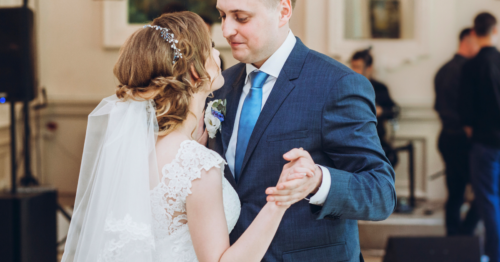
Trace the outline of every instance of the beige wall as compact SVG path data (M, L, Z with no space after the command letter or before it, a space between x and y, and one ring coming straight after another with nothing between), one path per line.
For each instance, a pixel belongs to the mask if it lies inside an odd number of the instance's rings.
M63 0L40 1L39 10L39 31L40 63L41 83L46 86L50 98L59 99L84 99L97 100L113 93L114 88L117 84L112 73L112 68L118 57L118 50L106 50L102 48L102 14L101 1Z
M62 192L74 192L76 188L86 123L86 116L101 99L112 94L117 83L112 74L112 69L118 55L118 50L107 50L102 48L102 2L87 0L41 0L31 1L37 13L38 29L40 84L46 87L51 105L43 111L42 126L48 121L58 122L58 130L52 133L42 128L43 164L43 182L56 185ZM414 64L401 66L395 71L379 73L379 78L388 84L393 97L403 108L403 117L397 135L399 143L405 143L409 138L420 139L417 145L419 184L419 195L434 198L444 198L446 193L443 184L443 178L429 183L427 177L443 168L440 157L435 148L437 134L441 126L431 108L434 98L432 80L435 73L442 64L453 55L457 42L456 38L460 29L470 24L474 15L483 10L488 10L500 18L500 1L484 0L433 0L431 10L432 30L431 34L432 38L430 55ZM321 52L328 53L328 8L329 0L298 0L291 23L292 30L311 48ZM0 182L0 187L7 184L8 146L7 126L8 122L8 109L4 104L0 109ZM406 165L404 158L397 170L398 176L397 181L399 194L405 194L406 180ZM228 66L237 62L231 57L230 49L223 49L222 54ZM0 0L0 4L13 3L18 0Z

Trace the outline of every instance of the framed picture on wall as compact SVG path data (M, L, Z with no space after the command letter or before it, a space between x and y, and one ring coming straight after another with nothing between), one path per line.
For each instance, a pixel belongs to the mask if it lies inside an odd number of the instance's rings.
M371 0L369 10L370 8L370 16L371 34L372 38L399 39L400 37L401 20L400 9L400 2L397 0Z
M176 0L128 0L128 22L131 24L141 24L150 22L164 13L175 11L181 11L186 10L191 11L214 22L218 21L219 13L216 8L217 0L182 0L184 1Z
M430 49L432 26L431 12L433 0L328 0L329 5L328 16L328 54L343 61L348 61L353 53L357 50L365 49L369 46L373 47L374 56L379 57L377 67L383 70L390 71L395 70L405 64L414 63L430 55Z
M230 47L222 35L219 20L219 13L215 7L217 0L124 0L122 1L106 1L102 2L103 8L103 44L104 48L120 48L121 46L131 34L163 13L172 10L188 10L210 19L216 23L212 28L212 38L217 47Z

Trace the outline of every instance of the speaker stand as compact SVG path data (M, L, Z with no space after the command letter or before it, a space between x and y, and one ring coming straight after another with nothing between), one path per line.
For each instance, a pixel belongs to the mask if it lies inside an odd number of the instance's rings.
M29 101L26 97L23 102L24 126L24 171L24 175L21 179L20 182L22 186L26 187L39 185L39 183L32 173L31 168L31 140L30 117L30 112Z
M16 147L16 120L15 105L15 101L11 101L10 104L10 129L11 151L11 194L14 195L17 193L17 171L16 154L17 156Z

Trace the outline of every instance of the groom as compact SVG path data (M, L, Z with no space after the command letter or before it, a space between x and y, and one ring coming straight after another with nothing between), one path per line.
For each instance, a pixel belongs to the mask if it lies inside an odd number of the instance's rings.
M242 205L241 216L230 237L233 244L250 224L267 201L285 202L295 199L303 199L289 208L263 261L316 261L363 261L360 251L357 220L383 220L391 214L395 206L394 171L385 156L377 136L374 92L369 81L331 58L309 49L290 31L289 24L294 0L218 0L217 7L221 14L223 35L231 45L233 55L240 63L224 71L225 85L215 93L215 99L227 99L227 112L221 133L209 141L209 146L226 158L228 165L224 174L238 192ZM275 187L281 177L287 177L312 169L311 175L301 179L281 180L279 185Z

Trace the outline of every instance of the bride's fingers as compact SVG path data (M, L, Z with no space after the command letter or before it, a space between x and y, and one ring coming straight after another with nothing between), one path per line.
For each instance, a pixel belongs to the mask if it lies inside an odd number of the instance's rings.
M289 195L294 193L299 190L301 185L304 183L297 180L292 180L294 181L283 183L278 185L278 187L271 187L267 189L265 193L270 196L285 195Z
M294 190L283 190L271 189L273 190L266 191L266 193L268 196L269 197L279 196L282 195L289 195L295 192L292 191ZM269 201L273 201L275 200L271 200ZM269 192L271 193L268 193Z
M301 179L296 179L289 181L283 182L278 184L276 188L279 190L277 191L288 190L294 190L300 187L306 183L307 181L307 179L303 178Z
M289 194L293 191L301 191L302 186L307 183L307 179L305 178L301 178L303 179L296 179L289 181L281 182L280 181L276 187L270 187L266 189L265 193L268 195L285 195Z
M299 194L293 194L295 195L287 196L276 197L276 204L280 206L284 206L291 205L303 199L303 197Z
M270 187L266 189L265 193L268 195L274 194L273 193L278 191L276 187Z

